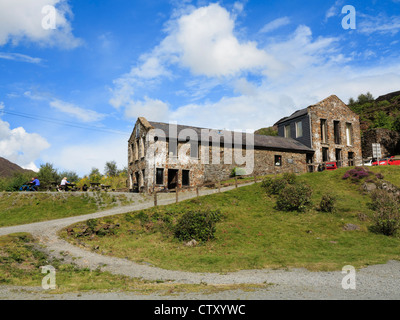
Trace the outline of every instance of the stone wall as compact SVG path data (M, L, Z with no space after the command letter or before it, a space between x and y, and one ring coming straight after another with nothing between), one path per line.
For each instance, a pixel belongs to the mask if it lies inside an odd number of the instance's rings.
M362 141L362 150L363 158L369 158L373 156L372 147L372 143L380 143L381 147L382 157L387 157L392 155L396 155L400 154L400 133L386 129L377 128L379 129L371 129L363 132Z

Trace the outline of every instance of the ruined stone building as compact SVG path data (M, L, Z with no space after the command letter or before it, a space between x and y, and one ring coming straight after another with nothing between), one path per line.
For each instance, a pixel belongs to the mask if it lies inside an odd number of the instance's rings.
M203 128L149 121L142 117L138 118L128 143L128 161L129 187L143 192L149 192L179 188L187 188L228 179L234 170L241 170L243 174L266 174L287 172L302 173L309 171L307 164L340 159L340 165L350 165L353 160L361 156L359 118L342 101L334 95L314 105L298 111L291 115L278 121L279 136L267 136L248 133Z
M320 102L295 112L290 116L280 120L275 124L278 128L278 134L283 137L295 139L310 148L314 150L314 154L307 159L307 163L337 162L337 166L350 166L355 165L355 162L360 163L362 158L360 126L359 116L355 113L344 103L337 96L333 95Z

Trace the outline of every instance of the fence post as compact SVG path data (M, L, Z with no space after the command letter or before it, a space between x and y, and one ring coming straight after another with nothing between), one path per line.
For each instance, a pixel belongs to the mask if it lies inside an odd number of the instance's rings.
M254 183L257 183L257 175L258 174L254 173Z
M175 190L176 192L176 203L178 203L178 189L179 191L178 185Z
M221 192L220 187L221 184L219 180L218 183L218 192L220 193Z
M200 187L196 186L196 194L198 198L199 196L199 188Z
M156 208L157 204L157 191L154 191L154 205Z
M235 176L235 188L239 187L238 186L237 181L237 176Z

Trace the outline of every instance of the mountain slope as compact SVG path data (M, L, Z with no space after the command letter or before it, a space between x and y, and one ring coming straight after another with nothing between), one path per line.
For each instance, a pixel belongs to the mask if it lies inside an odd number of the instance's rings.
M34 173L33 171L24 169L16 164L11 162L8 160L4 158L0 157L0 178L6 178L11 177L15 174L13 173Z

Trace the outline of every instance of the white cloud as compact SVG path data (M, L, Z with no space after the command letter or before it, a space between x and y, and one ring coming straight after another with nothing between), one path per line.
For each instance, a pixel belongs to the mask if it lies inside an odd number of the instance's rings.
M283 17L274 20L266 24L260 31L260 33L267 33L275 30L279 28L287 25L290 24L290 18L288 17Z
M180 11L168 24L167 35L154 50L142 58L141 67L132 68L130 73L116 80L111 102L116 108L124 107L126 115L130 117L144 116L151 120L156 119L163 122L174 121L183 124L214 128L239 129L256 129L270 125L298 109L306 107L336 93L344 101L361 93L369 91L377 96L392 91L398 90L400 62L395 61L372 68L369 64L358 68L360 58L353 64L355 56L347 55L341 37L323 36L315 37L309 26L301 25L285 38L269 38L267 43L262 49L254 42L238 39L235 35L235 21L228 11L216 3L200 8ZM180 106L171 106L166 102L150 96L147 90L145 98L136 97L139 93L139 85L157 81L164 77L174 80L171 69L178 72L191 70L191 81L186 81L184 89L176 91L178 96L191 97L192 101ZM224 96L197 103L193 102L199 97L203 98L219 84ZM282 26L291 20L277 20L265 28L267 31ZM160 74L149 72L155 68L145 68L145 64L162 66ZM328 15L337 12L343 1L338 0ZM140 70L150 70L142 74ZM198 93L192 93L197 87ZM365 57L371 52L365 52Z
M17 44L22 41L34 42L44 46L57 46L65 48L74 48L78 46L82 43L80 39L75 38L72 32L72 28L69 20L72 18L72 13L68 4L68 0L2 0L0 3L0 46L8 43ZM42 14L42 9L49 5L56 8L56 28L47 30L42 25L42 21L46 18L46 14Z
M169 109L168 105L160 100L155 99L151 99L145 96L144 101L132 101L126 106L125 113L126 117L130 119L135 119L141 116L145 117L149 119L157 121L161 121L167 117L168 117L168 113Z
M181 17L177 23L177 28L174 32L174 36L180 50L180 63L184 66L190 69L193 74L198 75L205 75L210 77L227 76L232 76L245 71L256 71L267 68L274 68L275 60L263 50L258 49L256 42L241 42L234 36L234 27L235 23L228 11L217 4L211 4L211 5L197 9L190 14Z
M42 151L50 147L50 145L46 139L35 133L27 133L25 129L21 127L10 129L10 123L0 120L0 155L10 161L19 165L24 168L36 171L39 170L34 163L41 155Z
M332 17L337 16L341 13L341 8L344 4L344 1L342 0L337 0L327 11L325 15L325 21Z
M372 16L364 14L359 14L360 19L357 27L358 31L364 34L370 35L374 33L387 34L396 35L400 30L400 16L395 16L389 17L383 14L380 14L376 16Z
M71 103L66 102L56 99L50 102L50 106L62 112L79 120L80 121L88 123L89 122L96 122L102 120L106 117L106 115L99 113L95 111L81 108Z
M29 63L38 64L42 62L42 59L38 58L31 57L27 55L16 53L14 53L0 52L0 59L3 59L16 61L25 62Z
M118 168L122 168L126 166L128 157L127 152L127 143L129 136L125 139L120 137L112 139L108 138L90 142L91 143L76 143L72 145L65 146L57 148L55 145L51 153L46 153L42 156L45 162L53 163L56 168L60 171L75 171L81 176L88 175L93 167L98 168L102 172L107 161L116 161Z

